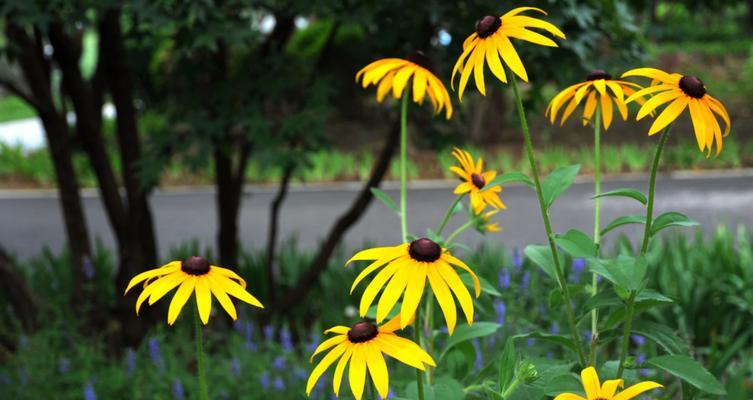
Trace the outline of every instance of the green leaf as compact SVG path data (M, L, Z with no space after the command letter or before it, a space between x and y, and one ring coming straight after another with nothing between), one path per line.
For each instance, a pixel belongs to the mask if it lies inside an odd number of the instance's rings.
M506 184L506 183L519 182L523 183L531 187L535 187L533 180L523 173L519 172L510 172L499 175L485 185L485 188L489 188L495 186Z
M477 276L479 280L481 289L482 292L496 297L501 297L502 295L488 280L481 276ZM473 290L474 284L470 274L463 272L462 271L459 275L464 284L469 288Z
M545 203L548 210L554 202L567 188L573 184L580 169L580 165L569 165L571 166L560 167L556 169L545 178L542 185L542 190Z
M499 392L502 393L508 388L513 381L515 373L515 369L517 362L517 355L515 351L513 338L507 338L503 352L500 358L499 371Z
M650 321L636 320L633 325L632 332L643 336L654 342L666 351L671 354L679 355L688 353L688 345L668 327Z
M639 289L642 285L647 269L647 265L644 258L636 258L625 255L621 255L616 259L590 259L589 266L591 272L597 273L616 285L630 291Z
M656 305L669 304L674 303L674 300L654 290L650 289L643 289L636 297L636 305L649 305L651 306Z
M668 355L651 358L645 362L647 364L663 370L683 380L693 386L705 392L716 395L725 395L726 391L723 385L699 363L690 357L681 355Z
M557 234L554 238L555 242L564 250L574 257L582 257L586 258L591 257L595 257L597 253L597 247L591 238L583 232L576 229L570 229L564 235Z
M501 326L500 324L489 322L476 322L471 325L466 325L464 324L457 327L452 335L448 337L446 344L439 358L442 359L448 351L458 344L475 338L488 336L495 333Z
M601 235L603 236L614 229L621 226L629 224L645 224L645 216L639 215L630 215L626 216L622 216L617 218L612 221L605 227L601 231Z
M644 205L648 204L647 203L647 199L643 193L637 190L629 188L622 188L606 192L605 192L593 197L594 198L615 196L626 197L631 198L638 201Z
M677 212L666 212L654 219L651 226L651 236L666 228L673 226L680 226L687 227L698 226L699 223L690 219L684 214Z
M575 347L572 340L569 338L564 336L545 333L536 331L527 333L516 335L512 337L513 339L526 338L530 338L539 339L559 344L575 352Z
M400 210L396 203L384 192L380 189L375 187L371 187L370 190L373 195L377 199L400 216Z
M552 280L557 280L557 275L553 257L552 256L550 247L541 245L527 245L524 251L525 256L529 258L534 263L544 270L544 271ZM560 261L562 261L562 257L560 255Z

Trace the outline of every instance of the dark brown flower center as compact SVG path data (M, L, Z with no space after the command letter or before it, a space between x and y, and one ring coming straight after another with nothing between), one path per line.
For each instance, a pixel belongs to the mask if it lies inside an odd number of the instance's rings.
M428 70L431 70L431 63L429 57L422 51L418 50L413 52L406 57L407 60L416 64Z
M698 78L694 76L683 76L679 82L679 86L682 91L689 96L698 99L702 98L706 93L706 89L704 83Z
M482 189L486 184L486 182L483 176L479 174L475 173L474 172L471 176L471 180L474 186L476 186L478 189Z
M352 343L362 343L370 340L376 337L378 333L378 328L374 325L367 321L363 321L355 324L350 329L347 334L348 340Z
M610 74L603 70L595 70L591 72L591 73L587 75L586 79L587 81L600 80L598 79L610 80L613 78Z
M209 272L210 268L210 265L208 261L202 257L198 256L190 256L182 261L181 269L184 272L191 275L203 275Z
M421 238L411 242L409 249L409 254L414 260L424 262L432 262L437 260L441 254L441 248L438 244L431 240L426 238Z
M476 24L476 29L477 33L480 38L485 38L493 34L500 28L502 23L500 18L495 16L487 15L478 20Z

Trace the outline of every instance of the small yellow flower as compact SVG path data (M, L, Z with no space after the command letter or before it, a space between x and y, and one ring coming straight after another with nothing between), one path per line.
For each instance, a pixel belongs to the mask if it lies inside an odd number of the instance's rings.
M463 181L454 189L454 193L458 195L466 193L470 193L470 204L475 214L479 214L486 206L487 204L497 209L506 209L505 205L501 200L499 196L503 189L498 185L487 187L487 184L493 180L496 176L496 171L489 171L483 172L483 159L479 158L477 162L474 162L473 157L466 151L455 148L451 154L459 161L461 167L455 166L450 167L450 171L458 175Z
M687 107L691 118L700 151L707 151L709 156L714 145L716 145L716 155L720 153L723 147L722 136L727 136L730 131L730 118L723 104L718 100L707 93L706 87L700 79L694 76L669 73L653 68L637 68L624 73L623 77L639 76L652 79L650 86L635 93L627 99L628 103L643 96L653 96L642 106L637 115L637 121L656 110L659 106L669 103L658 116L650 128L649 135L656 134L676 120ZM717 119L717 115L725 122L726 126L723 133Z
M483 231L493 233L501 232L502 230L498 222L494 222L490 223L489 221L492 216L499 212L499 210L491 210L480 216Z
M449 95L444 85L430 70L428 59L422 52L415 52L405 59L397 58L387 58L374 61L359 71L356 75L356 83L362 78L361 83L364 89L373 84L377 86L377 101L381 103L390 90L395 98L400 99L412 76L412 98L415 103L423 104L424 98L428 97L437 115L444 109L448 120L452 116L453 110Z
M587 76L585 81L571 86L558 93L551 101L544 114L550 118L550 122L554 124L559 111L564 109L560 122L560 126L564 123L582 101L586 98L582 119L584 127L593 118L597 105L601 105L603 126L605 130L609 128L613 119L613 109L615 105L624 121L628 119L628 110L625 99L644 87L634 83L618 80L613 80L610 74L602 70L596 70ZM635 99L641 104L646 103L642 96Z
M309 396L320 376L338 360L333 379L333 387L335 395L339 397L339 391L345 368L349 364L349 380L351 391L356 399L360 400L363 394L367 370L378 393L382 398L386 398L389 390L389 374L385 360L384 355L391 357L405 364L423 371L426 365L436 367L435 361L422 348L410 340L399 337L393 332L401 326L399 315L383 325L378 327L366 321L359 322L349 328L345 326L336 326L324 332L338 334L326 340L318 346L311 357L312 362L316 355L327 350L331 349L321 360L312 372L308 380L306 391Z
M663 387L662 385L651 381L642 382L629 387L617 394L617 389L624 386L624 382L622 379L608 380L601 385L599 378L596 371L593 367L589 367L581 371L581 379L586 394L586 398L572 393L565 393L557 395L554 400L629 400L649 390Z
M366 314L381 289L384 288L377 306L376 320L378 324L385 319L402 294L403 298L400 312L401 322L401 329L408 325L413 318L423 295L427 279L441 309L451 335L454 330L456 319L456 308L452 293L457 298L469 324L473 322L473 302L468 290L452 266L458 267L469 273L474 283L476 297L480 296L480 282L472 270L462 261L451 255L448 251L429 239L421 238L412 242L390 247L381 247L364 250L354 255L346 264L356 261L368 260L373 262L356 277L351 289L351 293L364 278L381 268L381 270L367 286L360 302L359 312L362 317Z
M197 307L201 321L207 325L211 311L212 294L216 297L223 309L236 321L237 313L232 301L228 295L235 297L247 303L260 308L264 308L262 304L253 296L246 291L246 282L241 277L231 270L209 264L203 257L193 256L181 261L173 261L161 267L138 274L129 283L126 289L125 294L138 283L145 281L143 290L136 301L136 310L137 316L143 302L149 299L149 305L153 304L174 288L179 287L170 303L167 320L170 326L174 323L191 294L195 292Z
M457 73L461 72L460 79L459 96L461 100L472 71L476 86L481 94L485 96L484 69L485 60L494 75L503 82L507 84L507 77L503 64L524 81L528 81L527 73L519 56L512 43L511 38L519 39L543 46L558 47L554 41L530 28L541 29L565 40L565 35L555 26L548 22L520 14L526 11L536 11L546 15L546 11L533 7L518 7L499 17L490 15L482 17L476 24L476 31L466 38L463 44L463 52L454 66L451 80L454 89L454 79Z

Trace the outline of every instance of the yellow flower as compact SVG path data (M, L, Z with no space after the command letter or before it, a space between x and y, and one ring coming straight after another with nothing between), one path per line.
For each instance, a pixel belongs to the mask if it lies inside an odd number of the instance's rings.
M476 297L480 296L480 284L478 278L469 267L430 239L422 238L412 242L390 247L381 247L364 250L354 255L346 264L356 261L368 260L374 261L356 277L351 289L351 293L360 282L370 274L381 268L381 270L367 286L361 299L359 311L361 316L365 315L380 290L384 288L377 306L376 320L378 324L386 318L402 294L403 296L400 313L401 321L401 329L408 325L413 318L422 297L427 279L443 313L450 335L453 331L456 323L456 308L452 293L457 298L469 324L473 323L473 300L458 274L450 265L458 267L469 273L474 283Z
M597 105L601 105L603 126L605 130L609 128L613 119L613 106L616 106L623 120L628 120L628 110L625 99L644 87L639 85L621 80L613 80L610 74L602 70L596 70L587 76L585 81L571 86L558 93L551 101L546 111L545 115L550 118L550 122L554 124L558 113L563 107L567 103L562 114L560 125L564 123L582 101L586 98L582 119L584 127L593 118ZM642 96L635 99L641 104L646 103Z
M333 384L334 393L339 397L340 386L346 365L350 362L349 373L349 380L351 391L357 400L362 399L367 369L380 396L386 399L389 389L389 375L383 354L391 357L405 364L423 371L426 365L436 366L434 360L419 346L410 340L399 337L393 332L400 327L400 316L379 327L365 321L359 322L349 328L345 326L336 326L324 332L338 334L328 339L319 345L311 357L311 361L319 353L331 349L321 360L312 372L308 380L306 391L309 396L319 378L333 363L339 359L334 373Z
M506 209L505 205L500 199L499 195L502 191L502 187L498 185L487 187L487 184L493 180L496 176L496 171L489 171L483 172L483 159L479 158L477 162L474 162L473 157L466 151L455 148L451 154L459 161L461 167L455 166L450 167L450 171L458 175L464 182L460 183L454 190L455 195L470 193L470 200L471 206L475 214L479 214L486 206L487 204L497 209Z
M601 385L596 371L593 367L589 367L581 371L581 379L586 394L586 398L572 393L564 393L556 396L554 400L627 400L632 399L644 392L657 388L664 387L656 382L647 381L636 384L616 394L617 390L625 385L623 379L609 380L605 381L603 385Z
M730 118L722 103L707 93L706 87L700 79L694 76L669 73L653 68L638 68L626 72L622 77L637 76L651 78L652 82L650 86L635 93L627 99L628 103L642 96L653 95L642 107L636 116L638 121L662 105L669 103L658 116L650 128L649 135L656 134L678 118L683 111L687 108L691 117L698 146L701 151L708 150L709 156L715 143L717 156L723 148L722 136L728 136L730 129ZM717 115L724 120L726 127L723 134L717 119Z
M211 265L203 257L193 256L181 261L173 261L161 267L138 274L129 283L125 293L139 283L145 281L143 290L136 301L136 311L137 315L143 302L149 297L149 305L153 304L174 288L179 287L170 303L168 314L168 324L172 326L192 293L195 292L197 307L201 321L207 325L211 310L212 295L216 297L223 309L235 320L237 316L236 310L228 294L256 307L263 308L262 304L253 296L246 291L246 283L241 277L231 270Z
M489 219L494 215L500 211L498 210L493 210L486 213L480 217L482 225L481 223L483 231L488 232L495 233L503 231L498 222L489 223Z
M452 116L453 110L449 95L445 87L439 79L430 71L428 59L422 52L415 52L405 59L397 58L387 58L374 61L359 71L356 75L356 83L362 78L361 83L364 89L370 85L378 83L377 92L377 101L381 103L390 90L395 98L400 99L412 76L412 98L415 103L422 104L427 95L437 115L444 109L448 120Z
M461 101L468 79L473 71L476 86L481 94L485 96L484 71L485 60L493 74L502 82L507 83L506 73L503 64L524 81L528 81L527 73L519 56L512 43L510 38L520 39L536 44L552 47L557 47L556 43L547 37L528 28L542 29L557 37L565 39L565 35L555 26L545 21L528 16L518 15L524 12L532 10L546 15L546 11L533 7L518 7L499 17L488 15L480 19L476 25L476 32L467 37L463 44L463 51L454 67L451 81L454 89L454 78L457 73L461 71L459 91L459 97Z

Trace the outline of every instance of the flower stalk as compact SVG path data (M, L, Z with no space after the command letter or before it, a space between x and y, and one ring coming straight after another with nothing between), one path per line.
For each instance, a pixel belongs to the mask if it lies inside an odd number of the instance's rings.
M403 242L408 242L407 219L407 135L407 111L409 96L409 91L405 90L403 94L401 104L400 127L400 217L402 238Z
M199 395L201 400L209 400L208 391L206 380L203 351L203 341L201 323L197 309L194 307L194 314L195 336L196 348L197 370L199 389Z
M600 249L600 208L601 198L599 197L601 192L601 153L600 149L601 139L601 106L599 105L596 109L594 124L594 194L595 198L594 215L594 232L593 236L597 251L597 257ZM591 312L591 335L590 358L590 366L596 366L596 348L598 340L598 312L595 307ZM598 292L598 283L597 274L593 272L592 276L591 295L595 297Z
M530 165L542 217L545 227L546 233L552 256L559 286L562 291L569 326L580 365L584 367L587 363L582 347L580 335L578 334L575 317L572 308L572 303L569 288L565 280L557 249L553 239L553 234L546 204L543 197L543 193L536 162L531 139L520 92L515 74L510 71L509 75L515 98L522 132L524 137L525 147L527 155Z
M646 211L646 220L643 240L640 252L641 257L645 256L650 240L651 227L653 220L653 211L655 192L656 177L661 156L664 146L669 135L669 131L672 125L670 124L661 134L657 145L650 172L649 189ZM626 310L625 319L623 325L623 335L618 369L617 374L617 380L622 377L624 370L624 365L629 349L629 343L635 309L635 299L638 291L632 290L626 304Z
M453 214L453 212L462 199L465 195L465 193L456 196L455 200L453 202L450 206L437 229L436 234L441 236L441 233L445 227L449 220Z

